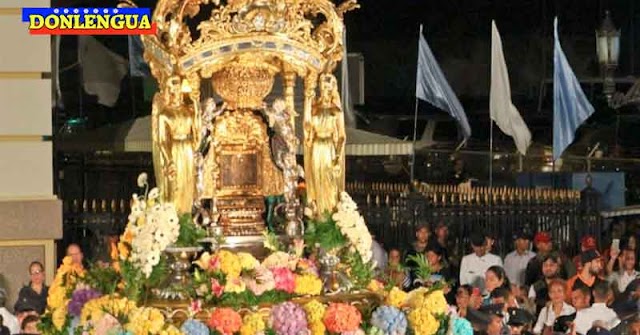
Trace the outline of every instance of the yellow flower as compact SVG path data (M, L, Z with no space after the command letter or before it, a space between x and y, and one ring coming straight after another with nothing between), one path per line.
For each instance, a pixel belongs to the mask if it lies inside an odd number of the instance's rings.
M212 257L212 255L208 252L204 252L198 260L193 262L193 264L197 265L200 268L204 270L208 270L210 266L210 261Z
M52 320L53 324L57 330L62 330L66 322L67 313L67 309L68 301L70 300L65 300L61 307L59 308L54 309L52 313Z
M319 322L315 322L311 323L309 330L310 330L312 335L324 335L326 332L326 328L323 322L321 321L317 321Z
M373 292L380 292L384 290L384 285L379 281L375 279L372 279L369 284L368 283L367 289Z
M128 330L134 334L159 334L163 330L165 323L164 317L160 311L154 308L146 307L133 310L129 316L129 321L125 327Z
M406 302L407 298L407 293L403 291L396 287L393 287L386 297L386 303L391 306L398 308L400 308L404 306Z
M314 275L308 274L303 275L295 275L295 284L294 293L298 295L319 295L322 290L322 282L319 278Z
M446 299L442 290L437 290L427 295L423 306L429 310L433 315L444 314L448 311L448 305Z
M407 301L407 305L412 308L415 308L423 306L425 302L428 291L428 289L424 287L420 287L420 288L415 289L408 293Z
M125 260L129 257L130 250L127 244L123 242L119 242L117 246L117 248L119 255L120 259Z
M127 227L123 235L122 236L122 242L126 243L131 244L133 240L133 232Z
M59 286L53 286L53 284L49 291L47 299L47 303L50 309L57 309L61 307L65 301L66 294L66 290L63 288Z
M220 270L226 275L230 278L234 278L239 277L241 272L242 268L239 257L233 253L229 251L225 250L221 250L216 253L217 258L219 256L219 262Z
M244 282L244 281L237 277L236 278L228 279L228 280L224 288L224 291L228 293L241 293L245 291L246 290L246 286Z
M62 261L61 270L64 266L64 268L67 268L71 266L73 262L72 263L72 258L69 256L65 256Z
M408 319L413 330L415 335L432 335L436 333L439 327L439 323L432 314L429 310L423 307L418 308L414 309L409 312Z
M265 330L266 326L262 316L257 313L247 314L243 319L243 324L240 330L240 335L254 335Z
M307 315L307 320L309 324L317 322L321 322L326 310L326 308L323 304L318 301L314 299L303 305L303 309L304 309Z
M164 329L160 332L160 335L181 335L183 334L179 329L172 325L171 325Z
M248 270L252 270L256 268L260 263L254 256L246 252L241 252L237 253L237 255L238 259L239 258L242 269Z

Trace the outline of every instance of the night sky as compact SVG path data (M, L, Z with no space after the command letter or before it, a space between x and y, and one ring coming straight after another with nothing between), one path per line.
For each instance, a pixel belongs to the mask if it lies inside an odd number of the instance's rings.
M538 100L542 82L552 76L552 55L553 49L552 24L554 16L560 16L560 35L565 52L579 79L599 77L595 51L595 30L599 27L606 9L610 10L614 22L622 31L620 65L616 76L621 77L638 73L637 47L640 30L640 3L634 0L450 0L360 0L361 9L346 14L349 52L362 52L365 60L366 105L359 108L365 115L386 114L413 114L418 30L423 23L425 36L454 90L460 98L470 119L486 119L488 104L490 61L490 23L494 18L502 36L505 56L510 75L514 101L533 130L538 127L544 129L549 126L550 96L545 94L541 106ZM55 0L53 5L74 6L114 6L117 1L93 1ZM99 40L115 51L127 57L126 37L107 37ZM76 76L69 74L63 78L63 89L69 98L78 92ZM63 62L72 63L76 53L74 41L67 40L63 44ZM585 92L592 98L597 108L604 103L600 87L586 87ZM132 94L128 84L135 86L133 82L123 83L123 95ZM137 1L141 7L153 5L154 1ZM122 96L122 106L132 99ZM602 122L610 122L611 118L604 115ZM422 103L420 110L432 110ZM69 115L75 114L70 106Z

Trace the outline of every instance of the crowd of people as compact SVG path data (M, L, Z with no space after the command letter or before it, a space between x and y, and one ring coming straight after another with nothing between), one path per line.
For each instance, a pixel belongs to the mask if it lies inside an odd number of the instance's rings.
M45 282L45 270L43 265L40 261L35 261L30 264L28 268L30 280L25 286L20 289L18 296L13 306L13 314L7 307L7 293L4 288L0 288L0 335L31 334L40 334L37 326L40 319L39 316L44 313L47 305L48 287ZM67 248L66 255L70 257L73 263L83 266L84 257L81 248L76 244L70 244Z
M379 244L374 244L374 254L381 278L407 291L445 279L447 284L445 292L450 305L454 306L458 315L470 320L477 333L484 333L492 335L507 334L580 334L584 335L613 333L640 334L640 319L637 314L640 301L640 272L636 271L639 251L635 235L630 233L614 240L606 250L600 251L594 236L583 236L580 241L580 253L572 258L558 251L549 232L537 232L533 234L524 230L517 231L514 235L514 249L503 258L493 253L494 238L480 232L474 232L469 237L471 252L458 260L452 253L447 225L441 222L432 227L425 225L418 227L415 232L415 240L403 250L393 248L385 252ZM423 254L432 270L431 279L426 281L417 277L417 266L410 255Z
M514 249L503 258L493 253L494 238L480 232L474 232L469 237L471 253L460 257L454 255L446 224L439 222L434 226L420 225L415 232L415 240L402 249L396 248L385 250L376 242L373 246L373 253L380 279L406 291L444 281L447 300L459 317L463 317L471 322L476 333L493 335L514 334L580 334L584 335L618 333L640 335L640 320L638 309L640 302L640 273L636 270L639 251L635 234L627 234L613 241L610 246L601 252L593 235L581 238L581 252L572 258L556 250L552 236L546 232L530 233L521 229L514 236ZM48 288L45 283L44 266L36 260L28 266L30 281L20 291L11 313L6 307L7 292L0 288L0 334L37 334L38 318L46 309ZM418 267L413 256L423 255L431 270L430 278L418 277ZM83 265L83 253L76 243L67 247L67 255L78 265Z

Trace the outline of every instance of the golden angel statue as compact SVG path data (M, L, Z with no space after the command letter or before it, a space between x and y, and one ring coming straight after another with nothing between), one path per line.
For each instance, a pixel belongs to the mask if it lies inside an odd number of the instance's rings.
M344 116L341 109L341 101L338 91L336 78L331 74L324 74L320 76L319 90L320 94L314 104L311 117L305 117L305 145L310 153L310 157L305 157L305 162L307 193L309 200L314 201L318 215L327 211L332 212L337 204L340 192L344 191L345 175L345 164L344 155L345 141Z
M171 76L167 81L163 90L154 100L154 110L152 116L153 120L154 162L156 169L157 182L162 190L164 200L174 204L179 213L191 213L193 208L194 200L196 193L196 171L194 151L199 143L199 103L188 95L192 91L187 81L182 79L178 76ZM185 94L190 100L184 101Z

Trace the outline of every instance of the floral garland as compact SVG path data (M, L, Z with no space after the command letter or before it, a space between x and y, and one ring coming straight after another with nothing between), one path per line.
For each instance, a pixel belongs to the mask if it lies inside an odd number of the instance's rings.
M332 216L333 219L343 235L348 239L350 246L354 248L360 255L363 261L366 263L370 261L372 257L372 238L367 227L364 219L358 211L357 205L349 195L349 194L343 191L340 195L340 201L337 206L337 211Z
M71 257L66 256L57 271L53 282L48 291L47 304L49 313L46 317L50 317L52 323L57 331L62 331L69 320L68 316L69 312L68 306L72 298L73 292L78 282L84 275L84 271L81 266L72 262Z
M128 223L118 248L122 260L129 259L148 279L155 266L159 264L162 252L177 241L180 231L179 219L178 214L173 204L169 203L162 203L158 200L160 193L159 188L154 188L141 197L133 193L132 200L131 213L128 218ZM138 177L138 186L148 189L147 176L145 172Z

